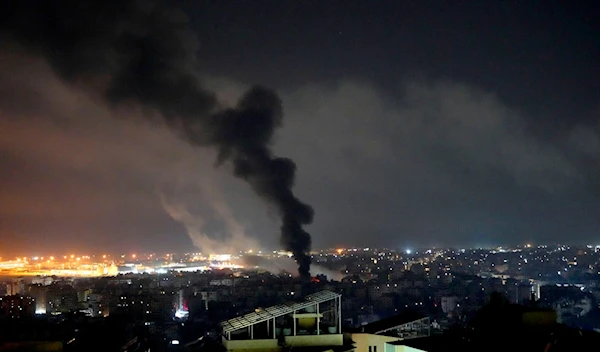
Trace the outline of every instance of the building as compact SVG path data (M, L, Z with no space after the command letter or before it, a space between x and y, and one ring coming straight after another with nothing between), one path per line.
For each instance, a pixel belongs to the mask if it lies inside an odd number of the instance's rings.
M316 351L326 351L334 349L338 351L353 351L353 347L349 344L345 345L341 328L342 324L341 311L341 295L330 291L322 291L306 296L303 300L257 310L252 313L225 321L221 323L222 335L222 343L226 350L231 352L240 351L283 351L291 348L310 347Z
M69 283L59 282L45 287L47 287L46 296L47 303L45 307L45 313L62 313L74 311L78 309L78 299L77 292Z
M23 279L22 278L18 278L6 283L6 295L10 296L15 295L23 295L25 292L25 284Z
M404 351L411 352L422 351L404 345L406 340L430 336L430 319L416 313L408 312L370 323L358 328L348 333L354 344L356 352L399 352Z
M446 314L451 314L455 312L458 305L458 301L457 297L453 296L444 296L442 297L441 298L441 307L442 311Z
M28 295L35 299L36 304L35 311L36 314L45 314L47 309L47 293L48 289L47 286L43 286L38 284L33 284L28 287L27 291Z
M89 293L86 298L85 303L84 302L85 307L84 311L91 317L100 317L108 315L108 307L103 304L103 296L99 294L95 293Z
M164 291L148 289L140 292L132 293L122 293L119 295L112 295L108 297L108 310L105 305L101 311L103 316L109 315L125 315L146 321L154 321L159 320L164 321L168 321L172 320L176 312L177 303L179 296L176 292L170 291Z
M22 318L33 317L35 313L35 301L32 297L19 295L13 295L9 296L0 297L0 317L13 319Z

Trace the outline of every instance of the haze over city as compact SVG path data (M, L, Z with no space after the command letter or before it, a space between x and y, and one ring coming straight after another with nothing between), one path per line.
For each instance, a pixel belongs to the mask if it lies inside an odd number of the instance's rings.
M594 351L600 344L600 2L545 0L514 1L234 0L107 0L97 1L7 0L0 11L0 351L241 352L387 352L508 351L547 352Z
M296 163L295 197L314 208L314 221L304 227L312 237L312 248L365 247L412 248L438 246L488 246L533 243L596 244L600 229L599 151L600 33L593 5L540 1L485 4L453 4L437 1L427 4L347 2L273 2L264 7L248 2L169 3L166 17L138 35L146 39L161 33L183 41L158 48L157 53L173 53L206 91L215 93L219 107L232 107L256 83L278 94L283 112L281 127L275 129L271 145L274 156L290 158ZM24 17L1 18L0 90L0 256L54 253L116 253L184 251L237 251L255 248L281 250L279 209L259 195L242 179L236 177L229 158L217 167L219 148L192 145L165 124L159 107L124 96L111 100L99 93L112 84L113 72L91 64L114 43L102 35L88 42L70 36L60 37L62 25L70 30L81 27L104 33L101 24L85 27L88 21L97 19L93 13L63 5L56 17L72 18L66 22L51 18L23 31ZM45 30L48 42L37 43L30 34ZM153 19L164 9L148 8L144 14ZM55 44L65 52L52 51Z

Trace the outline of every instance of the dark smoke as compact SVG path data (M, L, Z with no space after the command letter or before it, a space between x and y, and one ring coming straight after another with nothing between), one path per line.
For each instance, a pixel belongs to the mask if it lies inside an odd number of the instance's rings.
M213 147L219 151L219 162L232 162L236 176L245 180L258 195L277 208L282 219L281 242L284 248L292 252L298 264L300 276L309 276L311 237L302 227L312 222L313 209L297 199L292 191L296 168L293 160L274 157L270 149L273 133L282 123L281 101L275 93L262 87L255 87L246 92L234 108L222 108L213 93L202 88L196 74L198 43L184 13L155 2L139 1L31 1L21 0L4 3L0 18L3 42L24 45L31 53L43 56L60 76L67 81L100 92L109 104L116 105L133 103L159 111L169 126L193 145Z

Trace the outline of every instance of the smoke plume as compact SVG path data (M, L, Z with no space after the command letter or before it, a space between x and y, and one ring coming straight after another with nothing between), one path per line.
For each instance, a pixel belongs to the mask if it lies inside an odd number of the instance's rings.
M223 235L219 240L207 235L204 230L206 220L205 215L193 212L183 203L170 200L163 194L160 194L161 203L166 212L175 220L179 222L185 226L187 232L195 247L199 248L204 254L213 253L237 253L245 251L249 248L259 248L258 243L253 239L246 236L244 229L238 222L227 214L219 213L224 205L213 206L215 210L224 222L228 233Z
M236 218L225 200L218 184L207 177L202 177L200 182L198 176L192 181L188 176L179 178L179 184L175 187L161 187L155 191L159 196L163 209L175 220L184 226L195 247L199 248L204 254L215 253L237 253L260 248L260 246L256 240L246 235L246 229ZM211 222L220 222L224 225L225 233L217 232L209 226ZM214 235L207 235L207 231ZM186 182L189 178L190 183Z
M262 87L254 87L247 91L234 107L222 107L213 93L202 87L197 74L196 59L198 43L184 13L157 2L120 0L112 1L21 1L7 1L0 14L0 27L3 44L25 46L29 53L43 56L64 80L98 94L111 106L135 105L151 111L158 111L167 125L192 145L216 148L219 154L217 163L231 162L236 176L245 180L258 195L277 209L281 218L281 245L294 254L301 276L309 276L311 238L302 226L312 222L313 212L311 207L301 202L292 192L295 176L295 163L289 159L275 157L270 149L273 133L282 123L282 103L275 93Z

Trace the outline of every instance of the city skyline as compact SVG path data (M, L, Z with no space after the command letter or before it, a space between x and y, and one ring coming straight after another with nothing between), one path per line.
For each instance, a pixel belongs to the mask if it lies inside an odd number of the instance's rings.
M231 106L255 83L276 91L283 105L283 126L275 131L272 147L275 156L289 157L297 163L294 193L315 210L314 222L306 227L315 249L345 246L404 248L537 243L593 244L600 233L600 180L600 66L600 29L594 20L595 4L568 4L560 1L479 5L475 2L451 5L436 1L415 5L388 2L375 7L359 1L312 4L265 2L265 6L227 2L177 3L189 19L187 29L198 38L185 43L196 53L194 69L204 89L215 93L222 105ZM109 79L92 70L75 82L67 80L50 57L21 37L16 23L2 18L0 59L0 252L29 253L33 247L53 252L119 252L187 251L191 248L280 248L278 209L256 196L245 182L233 176L229 162L215 168L217 150L192 147L165 126L155 108L128 103L114 106L94 94Z

